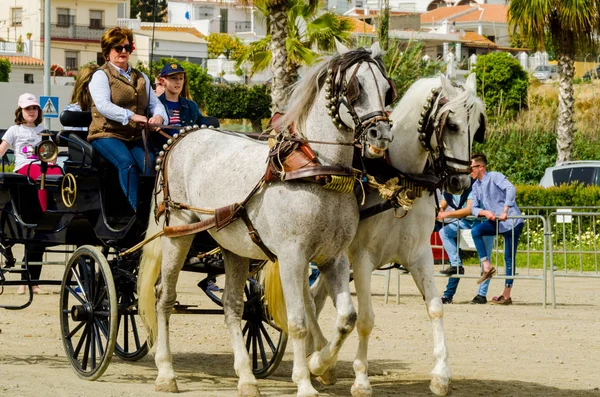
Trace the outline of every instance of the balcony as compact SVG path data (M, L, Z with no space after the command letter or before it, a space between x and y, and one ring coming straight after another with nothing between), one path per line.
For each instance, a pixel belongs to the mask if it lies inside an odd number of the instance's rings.
M252 27L251 21L236 21L235 24L235 33L246 32L250 32Z
M75 40L98 41L100 40L106 28L95 23L93 27L89 25L61 24L52 23L50 29L50 35L51 39L64 39ZM44 28L42 23L42 33Z

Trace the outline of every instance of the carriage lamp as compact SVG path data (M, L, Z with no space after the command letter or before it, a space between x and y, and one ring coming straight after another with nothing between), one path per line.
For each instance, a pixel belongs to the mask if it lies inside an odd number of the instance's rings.
M57 158L58 154L58 147L56 143L50 140L43 140L38 144L36 145L35 152L36 155L39 160L45 163L52 162Z

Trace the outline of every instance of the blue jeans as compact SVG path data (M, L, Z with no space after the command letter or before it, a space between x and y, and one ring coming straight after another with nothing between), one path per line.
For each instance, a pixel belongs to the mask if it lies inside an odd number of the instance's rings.
M154 166L155 160L153 154L149 152L151 164L146 164L146 156L142 140L130 142L123 141L116 138L102 138L92 141L93 148L98 151L100 155L112 164L118 169L120 183L121 187L128 199L132 208L136 211L137 203L138 178L139 174L150 175L154 172Z
M519 239L525 223L520 223L511 230L501 233L504 238L504 242L505 250L504 254L505 268L505 272L507 276L514 276L516 269L516 258ZM483 238L485 236L492 236L496 234L496 222L486 221L475 226L472 230L472 236L481 262L486 259L490 260L490 256L485 249ZM505 279L505 287L511 288L513 284L513 279Z
M470 229L479 222L470 220L458 219L457 221L445 225L439 232L444 249L447 253L451 266L462 266L462 260L459 254L458 241L458 230L460 225L460 230L466 229ZM446 286L446 289L443 296L452 299L456 292L460 279L461 278L450 278ZM487 254L491 257L494 241L494 236L487 236L483 239ZM478 295L485 296L487 295L487 291L491 280L489 279L479 285Z

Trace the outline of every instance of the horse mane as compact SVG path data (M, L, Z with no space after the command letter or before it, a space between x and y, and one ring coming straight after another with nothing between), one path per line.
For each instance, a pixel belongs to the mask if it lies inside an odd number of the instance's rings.
M369 49L360 48L348 52L344 54L325 57L321 62L312 67L304 77L294 86L287 109L286 114L282 117L280 126L285 130L293 124L296 132L302 136L304 136L305 127L309 112L317 99L319 93L324 86L327 73L329 69L344 71L350 67L362 61L373 61L377 63L381 70L385 72L385 68L382 58L383 53L379 52L372 53Z
M478 127L480 122L479 114L485 114L485 104L477 95L462 84L453 85L458 94L452 95L444 90L438 98L438 102L443 97L447 98L448 102L443 106L438 113L440 115L449 110L459 117L468 115L470 134L474 134ZM406 115L407 110L402 102L406 99L415 106L420 109L428 95L430 95L432 89L438 89L442 87L441 77L421 78L411 85L401 100L395 107L391 116L392 120L399 120L404 115ZM422 98L418 104L414 103L414 98ZM437 106L437 102L433 105Z

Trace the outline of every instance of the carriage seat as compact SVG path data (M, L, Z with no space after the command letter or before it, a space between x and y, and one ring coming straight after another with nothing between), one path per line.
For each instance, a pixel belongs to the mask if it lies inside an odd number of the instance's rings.
M0 172L0 185L24 184L30 184L26 175L22 175L14 172Z
M100 165L106 162L98 152L93 147L90 142L76 134L71 134L69 137L68 147L69 161L75 164L81 164L83 167L88 168Z

